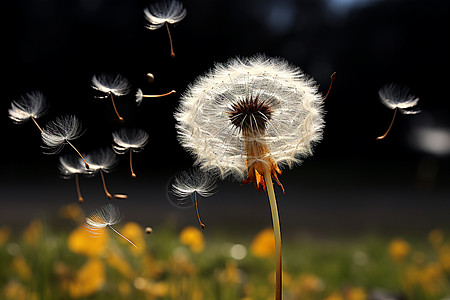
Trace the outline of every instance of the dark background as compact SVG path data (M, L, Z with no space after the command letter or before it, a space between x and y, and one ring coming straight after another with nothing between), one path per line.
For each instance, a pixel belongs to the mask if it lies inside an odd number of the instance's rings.
M281 220L287 230L415 230L449 226L450 199L449 144L450 126L448 92L449 48L449 2L444 0L364 1L313 0L297 1L182 1L188 13L185 19L171 28L177 58L170 58L166 28L154 31L146 30L143 10L152 1L98 0L62 1L52 0L21 0L8 3L4 11L2 70L4 74L2 100L2 155L0 223L11 224L27 222L34 217L51 214L58 206L76 202L74 181L60 179L57 168L57 155L51 156L42 153L39 131L31 122L16 125L8 117L7 111L12 100L31 90L42 90L51 106L49 113L38 121L43 125L61 114L74 114L80 118L86 131L75 143L82 152L111 145L111 132L123 126L143 128L150 134L149 143L143 152L135 155L136 180L129 176L127 156L122 157L118 167L107 178L111 193L127 193L129 199L119 202L128 220L135 220L146 226L166 223L195 224L195 212L172 207L166 197L166 186L173 174L191 166L193 160L177 143L173 115L179 96L193 80L219 62L238 56L244 57L260 53L284 58L315 78L325 94L331 73L337 73L330 96L326 101L326 125L323 141L315 148L315 155L293 170L286 170L280 178L286 189L286 196L278 190ZM228 180L219 183L219 193L200 203L205 224L212 227L222 224L237 227L244 223L257 228L271 225L266 196L250 187ZM119 73L129 79L134 88L140 87L146 93L162 93L175 89L179 94L157 99L145 99L139 108L134 103L134 92L117 100L117 106L126 122L122 125L117 121L109 101L95 99L90 83L92 76L104 72ZM378 100L378 88L390 82L407 85L420 99L421 115L399 115L388 138L381 141L374 140L386 130L393 113ZM81 179L86 212L107 202L101 189L99 177ZM425 126L442 133L425 145L441 144L441 152L418 150L414 135L417 129ZM149 71L155 75L155 81L150 84L145 76Z

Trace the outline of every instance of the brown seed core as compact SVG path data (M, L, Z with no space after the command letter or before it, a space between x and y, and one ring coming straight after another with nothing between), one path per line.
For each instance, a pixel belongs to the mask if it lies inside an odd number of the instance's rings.
M267 121L270 120L273 112L270 106L264 101L257 97L251 97L240 101L232 105L232 109L229 115L230 120L234 126L238 127L245 134L252 135L261 134L265 132Z

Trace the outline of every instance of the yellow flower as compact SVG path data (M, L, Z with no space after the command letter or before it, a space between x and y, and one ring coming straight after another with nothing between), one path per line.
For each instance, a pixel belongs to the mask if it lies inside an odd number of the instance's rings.
M82 254L88 256L96 256L101 255L105 252L108 239L108 235L106 234L100 235L93 238L90 233L83 226L79 226L74 230L71 233L68 238L68 248L73 252L77 254Z
M79 204L75 203L72 203L67 205L63 206L59 209L59 216L64 219L76 221L74 222L81 222L85 217L83 212Z
M74 280L70 282L69 287L69 295L73 298L77 298L86 297L93 294L101 289L105 282L105 270L104 263L98 259L93 258L89 260L76 274Z
M110 265L116 269L123 275L128 278L131 278L135 276L134 272L126 260L122 257L115 253L111 253L106 259L109 265Z
M267 228L260 231L254 238L251 244L250 250L253 255L257 257L263 258L272 257L275 255L275 247L274 232L272 228Z
M30 245L36 245L42 234L43 229L43 225L41 221L37 219L35 219L30 222L28 226L25 230L23 234L26 243Z
M333 293L329 295L325 298L323 299L326 300L344 300L344 298L338 293Z
M12 260L13 269L19 276L22 280L27 282L30 280L31 276L31 269L30 267L23 256L17 256Z
M0 247L4 245L4 244L9 238L11 233L11 229L10 228L6 226L2 226L1 228L0 226Z
M367 295L363 288L358 287L354 287L349 289L346 294L346 300L365 300L367 299Z
M204 247L204 238L202 232L197 228L193 226L186 226L181 232L179 238L181 243L187 246L191 249L191 251L195 253L199 253L203 251Z
M144 234L144 229L138 224L134 222L127 222L122 228L121 233L128 238L133 241L133 242L136 246L137 247L130 248L132 253L132 254L137 255L143 254L145 252L146 246ZM124 243L126 243L125 239L120 241Z
M36 293L28 291L23 285L15 281L9 281L4 287L2 297L4 294L5 300L38 300L38 297Z
M409 243L408 243L404 240L400 238L396 238L391 241L388 247L388 250L389 254L393 260L399 262L404 260L407 255L409 255L411 249Z
M432 246L436 248L442 245L442 244L444 240L444 234L442 230L438 229L435 229L431 231L428 236L429 241L432 245Z

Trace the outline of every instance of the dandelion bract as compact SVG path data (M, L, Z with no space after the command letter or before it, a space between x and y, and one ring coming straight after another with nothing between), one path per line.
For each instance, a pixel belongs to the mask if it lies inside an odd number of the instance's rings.
M394 122L396 116L397 110L404 114L416 114L421 111L415 107L418 104L419 98L411 94L410 90L408 87L395 84L384 85L379 91L380 100L384 105L391 109L394 109L394 112L392 120L387 130L383 135L378 137L377 140L384 139L387 135L391 129Z
M168 24L174 24L179 22L185 18L187 11L183 7L181 3L175 0L168 0L154 3L144 10L145 17L148 23L145 27L151 30L155 30L160 28L165 25L168 33L170 45L171 52L171 56L175 57L172 40Z
M137 152L142 151L144 146L148 143L148 134L144 130L140 129L127 129L124 128L112 133L114 143L113 148L115 152L119 154L123 154L128 151L130 152L130 168L132 177L136 177L133 169L132 158L132 152Z
M86 218L85 222L85 226L88 231L95 236L101 234L104 228L108 227L125 240L135 247L137 246L134 243L114 229L112 226L118 224L122 220L122 216L119 209L116 205L112 204L108 204L103 206L99 209L92 213Z
M11 108L8 110L9 116L14 122L19 124L27 121L30 119L32 120L41 132L43 132L41 128L38 124L36 120L46 114L48 107L45 97L42 92L38 91L33 91L23 95L17 100L11 101Z

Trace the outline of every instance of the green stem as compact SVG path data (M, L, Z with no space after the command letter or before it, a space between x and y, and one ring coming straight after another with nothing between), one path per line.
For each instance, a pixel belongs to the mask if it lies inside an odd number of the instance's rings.
M270 171L266 170L264 177L265 182L271 210L272 220L274 232L275 239L276 259L276 285L275 300L282 300L282 266L281 231L279 217L278 213L277 204Z

